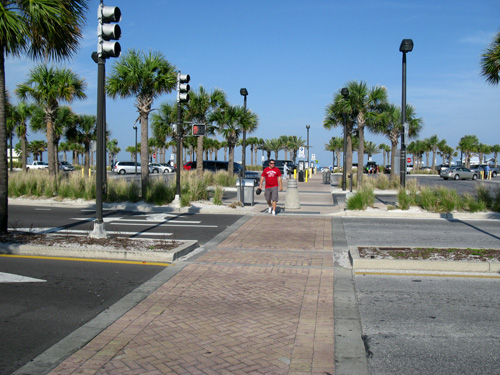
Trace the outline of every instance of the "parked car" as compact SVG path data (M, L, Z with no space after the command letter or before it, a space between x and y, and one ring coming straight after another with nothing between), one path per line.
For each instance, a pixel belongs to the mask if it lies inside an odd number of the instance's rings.
M465 179L469 179L476 180L478 177L478 173L474 172L467 168L463 167L451 167L446 169L442 169L439 176L446 180L450 178L456 180Z
M150 173L162 173L171 172L171 168L164 163L149 163L149 165L148 165Z
M365 165L363 169L363 173L377 173L379 170L379 168L376 162L374 161L368 161L366 165Z
M27 170L31 169L35 170L40 169L48 169L49 167L48 163L47 162L39 161L34 161L30 164L29 164L26 166Z
M120 174L135 173L136 169L136 163L132 161L119 161L117 162L116 162L112 169L112 172ZM141 173L141 165L138 161L137 166L137 173Z
M288 173L293 175L295 169L296 171L297 167L292 161L288 160L275 160L275 166L279 169L282 174L284 173L284 165L286 162L287 166ZM263 162L263 169L264 169L269 166L269 160L267 160Z
M59 169L65 171L72 171L74 170L74 166L68 162L66 161L60 161L59 164Z
M484 176L484 174L482 174L485 170L486 164L482 164L484 165L475 166L470 168L470 169L478 174L478 177ZM499 174L500 167L494 168L496 167L490 166L490 173L492 178L497 176L498 172Z
M164 173L168 172L169 173L175 172L175 168L173 164L169 163L158 163L162 166L166 168L166 171Z

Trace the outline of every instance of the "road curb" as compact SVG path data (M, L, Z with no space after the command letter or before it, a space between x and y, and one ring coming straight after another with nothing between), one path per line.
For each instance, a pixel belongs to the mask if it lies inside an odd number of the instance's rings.
M120 250L109 248L87 248L48 246L25 245L11 244L0 244L0 254L28 256L68 257L72 258L121 260L128 261L151 262L168 262L170 263L200 247L197 240L187 240L185 241L177 241L182 244L170 251L152 251L130 250Z
M485 261L487 262L455 261L413 260L381 259L371 259L361 258L357 247L349 247L349 255L353 269L368 269L391 270L400 270L404 271L408 270L421 271L465 272L492 273L500 273L500 263Z

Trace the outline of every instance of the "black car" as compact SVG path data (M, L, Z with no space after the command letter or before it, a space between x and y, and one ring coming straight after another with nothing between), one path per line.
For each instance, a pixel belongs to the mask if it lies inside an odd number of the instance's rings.
M368 161L366 165L365 165L363 169L363 173L377 173L379 172L379 168L376 162L372 161Z

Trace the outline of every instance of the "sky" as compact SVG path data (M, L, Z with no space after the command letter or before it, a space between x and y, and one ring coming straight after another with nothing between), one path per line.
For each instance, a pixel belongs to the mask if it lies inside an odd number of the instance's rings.
M456 147L462 136L472 134L487 145L500 144L500 86L490 86L480 74L480 57L500 29L500 2L496 0L378 0L256 0L252 1L216 0L151 0L147 1L117 0L104 5L120 7L122 14L120 43L123 51L130 49L160 51L170 63L191 77L191 91L202 85L206 90L223 89L231 105L243 105L240 87L248 90L247 107L259 116L259 124L256 130L246 136L270 139L285 135L296 135L307 141L306 125L310 125L309 135L310 155L314 154L320 166L332 165L332 153L324 150L330 138L343 136L341 126L328 131L323 126L326 109L336 93L350 81L364 81L370 86L386 86L390 102L400 106L402 98L402 53L398 51L402 39L413 39L414 50L407 54L407 103L413 105L424 126L418 140L437 135L440 140L445 139L450 146ZM90 57L97 48L97 11L100 0L91 0L80 50L72 59L57 65L68 67L87 81L86 100L70 103L74 112L80 114L97 114L97 66ZM107 99L106 105L108 129L122 150L117 160L130 160L130 154L123 151L135 141L133 126L138 116L133 99ZM8 58L6 62L7 89L16 103L13 92L18 84L25 81L34 63L24 58ZM157 97L152 108L158 108L162 102L175 102L176 97L175 92ZM388 139L367 131L365 141L390 144ZM27 140L46 139L44 134L30 132ZM110 72L116 59L109 58L105 70ZM234 160L241 160L241 148L237 148ZM382 164L382 154L372 156L374 160ZM224 159L222 149L217 159ZM247 149L247 164L250 160L250 153ZM277 158L285 158L282 150Z

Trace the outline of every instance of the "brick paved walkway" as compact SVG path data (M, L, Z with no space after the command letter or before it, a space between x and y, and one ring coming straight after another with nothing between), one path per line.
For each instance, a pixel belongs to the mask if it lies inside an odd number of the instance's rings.
M326 217L300 217L260 215L250 219L213 250L206 253L187 266L161 287L51 372L51 374L142 374L334 374L333 263L331 229L331 219Z

